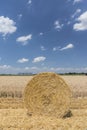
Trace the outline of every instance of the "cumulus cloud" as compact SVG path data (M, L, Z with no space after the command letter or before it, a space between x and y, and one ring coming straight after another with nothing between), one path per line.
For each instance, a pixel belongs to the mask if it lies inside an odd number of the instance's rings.
M75 13L71 16L73 18L78 15L81 11L81 9L77 9Z
M82 68L78 68L70 67L62 68L64 67L53 67L49 68L50 70L50 71L62 73L75 72L87 72L87 68L86 67Z
M29 6L32 2L32 0L29 0L28 2Z
M73 22L69 21L68 20L67 25L69 25Z
M33 63L41 62L46 60L46 57L42 56L38 57L37 57L33 59Z
M16 40L18 42L22 43L22 45L26 45L28 42L28 41L32 39L32 34L28 34L30 35L18 37Z
M74 45L70 43L71 44L69 44L62 48L60 46L58 47L53 47L53 51L61 51L73 48L74 46Z
M36 67L25 67L25 71L28 72L32 72L36 73L43 72L51 72L62 73L75 72L87 72L87 68L86 67L84 68L80 68L66 67L67 68L59 67L40 67L42 68Z
M21 14L19 14L18 17L19 21L21 19L23 15Z
M84 0L74 0L73 4L75 4L83 1Z
M8 69L12 67L9 65L2 65L1 64L0 69Z
M58 51L60 48L61 47L53 47L53 51Z
M13 67L9 65L5 65L7 64L3 65L0 65L0 73L3 74L16 74L22 71L22 69L20 68Z
M21 58L23 59L20 59L16 62L23 63L28 62L30 60L26 58Z
M55 47L53 47L53 51L57 51L57 48Z
M87 11L82 14L75 20L78 22L74 24L73 29L76 31L82 31L87 30Z
M41 46L41 50L44 51L47 49L43 46Z
M60 51L67 50L67 49L71 49L75 46L74 45L70 43L71 44L69 44L62 48L60 48Z
M61 30L64 25L62 24L60 24L60 23L57 19L54 23L54 28L59 31Z
M8 35L6 34L11 34L15 32L16 32L17 28L15 25L16 23L11 19L7 17L1 16L0 17L0 33L4 36Z
M32 67L27 67L29 66L25 67L21 67L23 68L19 67L21 68L11 66L9 65L1 65L0 68L0 73L7 74L18 74L19 72L24 73L34 73L45 72L49 72L47 71L52 72L62 73L75 72L85 72L86 74L87 70L87 67L77 68L69 67L71 68L67 67L69 68L65 67L67 68L59 67L45 67L47 66L41 67L34 66Z
M40 32L39 35L42 36L43 34L43 32Z
M30 71L36 70L39 68L37 67L33 66L35 67L25 67L25 70L32 70Z

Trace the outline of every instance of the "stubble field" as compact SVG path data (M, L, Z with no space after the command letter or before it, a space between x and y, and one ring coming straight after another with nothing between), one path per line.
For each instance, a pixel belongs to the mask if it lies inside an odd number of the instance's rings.
M43 116L39 116L33 115L31 116L27 115L27 111L25 107L24 108L23 96L23 92L26 85L32 78L32 76L0 76L0 130L87 130L87 76L62 76L62 77L70 87L72 91L72 96L70 109L72 113L72 116L68 118L63 119L59 119L55 117L51 117L51 114L50 117Z

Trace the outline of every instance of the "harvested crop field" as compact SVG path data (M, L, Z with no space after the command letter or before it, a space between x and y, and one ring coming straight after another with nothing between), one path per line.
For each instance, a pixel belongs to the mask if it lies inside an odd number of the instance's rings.
M32 76L0 76L0 97L13 97L11 96L16 97L22 97L23 92L25 87L29 81L34 77ZM74 97L81 97L79 96L83 97L87 96L87 76L61 76L66 82L68 84L72 91Z
M85 110L72 110L73 114L73 117L64 119L53 118L51 117L39 116L35 116L29 117L26 115L26 111L23 109L1 109L0 112L0 129L3 130L87 130L87 110L83 111Z
M87 130L87 76L62 76L64 79L69 85L72 90L73 96L71 100L71 104L70 109L72 113L72 116L63 119L61 118L52 117L51 114L49 117L47 116L27 115L27 111L25 107L24 108L24 103L22 95L25 87L28 82L32 77L28 76L0 76L0 130Z

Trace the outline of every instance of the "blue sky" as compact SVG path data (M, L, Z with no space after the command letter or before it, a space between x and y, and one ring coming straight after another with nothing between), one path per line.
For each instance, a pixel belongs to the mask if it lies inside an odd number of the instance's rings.
M60 72L58 73L67 72L87 72L87 0L17 0L19 1L15 0L14 1L10 0L1 0L0 3L0 73L9 73L30 72L36 73L38 72L49 71Z

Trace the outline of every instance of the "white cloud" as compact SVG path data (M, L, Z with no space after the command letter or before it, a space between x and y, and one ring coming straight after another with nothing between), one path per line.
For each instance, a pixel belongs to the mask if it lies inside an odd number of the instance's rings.
M20 68L13 67L9 65L0 65L0 73L3 74L10 74L14 73L12 74L18 73L22 71L22 69Z
M65 68L61 67L53 67L49 68L49 70L55 72L62 73L75 72L87 72L87 68L86 67L82 68L78 68L68 67Z
M55 47L54 46L53 51L59 51L57 50L61 51L73 48L74 46L74 45L70 43L71 44L69 44L62 48L59 46L60 47Z
M41 67L34 66L32 67L21 67L23 68L19 67L21 68L11 66L9 65L1 65L0 68L0 73L3 74L17 74L21 72L22 73L32 73L47 72L54 72L61 73L76 72L83 72L87 73L87 67L78 68L68 67L65 68L61 67L45 67L47 66Z
M40 32L39 35L42 36L43 34L43 32Z
M29 68L30 67L25 67L25 70L28 70Z
M25 71L28 72L38 73L41 72L51 72L62 73L75 72L87 72L87 67L81 68L65 67L67 68L59 67L40 67L42 68L36 67L25 67ZM24 70L23 69L23 71L24 71Z
M41 62L46 60L46 57L42 56L38 57L37 57L33 59L33 63Z
M57 48L55 47L54 46L53 51L57 51Z
M75 13L71 16L73 18L78 15L81 11L81 9L77 9Z
M61 30L64 25L62 24L60 24L60 23L57 19L54 23L54 28L59 31Z
M69 44L59 50L61 51L69 49L71 49L75 46L74 45L70 43L71 44Z
M53 47L53 51L58 51L60 48L61 47Z
M29 0L28 2L29 6L32 2L32 0Z
M84 0L74 0L73 4L75 4L83 1Z
M1 16L0 17L0 33L4 36L8 35L6 34L11 34L15 32L17 29L16 25L15 27L15 22L11 19L7 17Z
M41 50L44 51L47 49L43 46L41 46Z
M21 14L19 14L18 17L19 21L21 19L23 15Z
M32 34L28 34L30 35L18 37L16 40L18 42L22 43L22 45L26 45L28 42L28 41L32 39Z
M35 67L25 67L25 70L32 70L30 71L34 70L37 70L39 68L37 67L33 66Z
M87 30L87 11L85 12L79 16L76 20L77 20L77 24L76 22L73 26L73 29L76 31L82 31Z
M0 69L8 69L12 67L9 65L2 65L1 64Z
M70 25L71 23L71 21L69 21L68 20L67 25Z
M23 58L21 59L20 59L16 62L23 63L30 61L28 60L30 59Z

